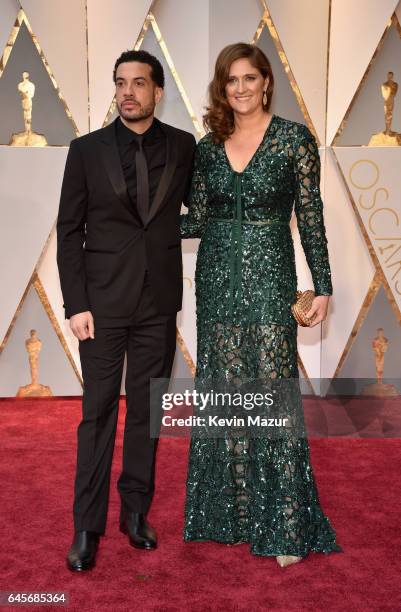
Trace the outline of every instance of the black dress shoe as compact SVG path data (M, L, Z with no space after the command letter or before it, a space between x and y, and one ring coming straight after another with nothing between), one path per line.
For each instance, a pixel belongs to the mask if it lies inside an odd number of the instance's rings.
M155 530L147 523L145 514L141 513L127 512L121 509L120 520L120 528L121 532L128 535L130 543L133 547L147 550L151 550L157 548L157 538Z
M79 531L75 533L73 542L67 557L67 565L70 570L75 571L84 571L92 568L95 564L96 553L97 551L99 539L99 534L91 531Z

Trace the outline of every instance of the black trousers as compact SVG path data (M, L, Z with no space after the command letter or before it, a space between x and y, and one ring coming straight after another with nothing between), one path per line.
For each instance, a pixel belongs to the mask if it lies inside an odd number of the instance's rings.
M140 299L132 320L110 327L97 326L95 318L95 338L80 341L79 347L84 385L82 409L82 420L78 428L78 440L74 506L74 524L76 530L88 530L104 534L107 514L111 468L118 415L118 407L125 355L127 354L126 386L127 413L125 422L122 471L118 483L118 488L124 507L129 511L146 513L151 503L154 491L154 477L155 459L158 439L150 436L150 409L149 404L150 378L170 378L176 343L176 315L158 315L146 278Z

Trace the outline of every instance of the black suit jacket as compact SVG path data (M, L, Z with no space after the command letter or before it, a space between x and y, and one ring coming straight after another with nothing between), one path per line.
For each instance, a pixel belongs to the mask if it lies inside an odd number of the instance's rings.
M173 314L182 308L182 262L179 215L182 202L186 203L191 177L196 140L191 134L158 121L166 136L166 164L145 225L141 220L129 197L120 161L114 122L106 127L73 140L68 153L62 186L57 226L57 258L66 319L79 312L91 311L96 320L116 320L132 316L140 296L145 270L148 269L149 280L159 314Z

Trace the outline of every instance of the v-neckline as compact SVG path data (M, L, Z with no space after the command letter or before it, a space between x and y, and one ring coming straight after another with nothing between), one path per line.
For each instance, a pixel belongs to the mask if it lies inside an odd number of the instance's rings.
M225 145L225 142L222 143L223 151L228 165L232 172L242 175L246 171L253 161L256 155L263 144L269 132L276 116L273 112L270 121L264 133L261 141L250 159L242 171L238 171L234 170L227 153Z

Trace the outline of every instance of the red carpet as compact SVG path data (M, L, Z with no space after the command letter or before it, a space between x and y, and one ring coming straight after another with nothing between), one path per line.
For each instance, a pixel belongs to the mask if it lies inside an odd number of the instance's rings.
M68 591L70 598L69 610L121 611L126 610L194 611L219 610L233 611L242 610L358 610L369 611L401 609L400 582L401 529L399 516L401 496L400 441L395 439L311 439L312 459L323 508L336 530L344 552L328 555L311 553L302 563L285 569L279 568L274 559L250 556L247 545L230 547L215 543L183 543L182 536L184 489L188 440L181 439L162 439L159 446L157 473L157 490L149 517L159 534L159 548L155 551L138 551L130 547L117 526L119 502L115 486L121 460L121 418L115 454L107 532L100 545L96 568L89 573L74 575L66 569L64 559L72 538L72 491L76 443L75 430L80 418L80 401L62 400L0 400L1 460L1 567L0 590L47 592L52 591ZM28 610L61 608L39 606L19 607Z

